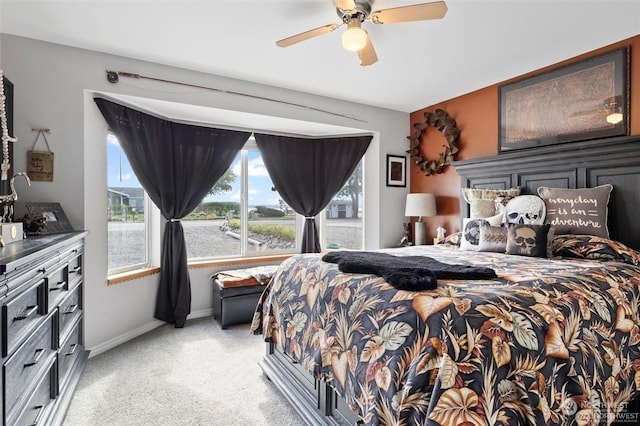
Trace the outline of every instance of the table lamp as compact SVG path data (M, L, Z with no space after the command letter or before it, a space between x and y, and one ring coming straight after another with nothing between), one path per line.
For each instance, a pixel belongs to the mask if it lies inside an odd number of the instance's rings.
M411 193L407 195L405 211L405 216L417 216L418 218L414 225L414 231L413 235L414 245L423 245L427 243L426 228L426 224L422 221L422 217L430 217L436 215L436 208L435 195L428 193Z

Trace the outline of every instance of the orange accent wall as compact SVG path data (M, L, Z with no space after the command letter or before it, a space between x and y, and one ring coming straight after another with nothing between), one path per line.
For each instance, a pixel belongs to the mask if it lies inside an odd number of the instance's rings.
M460 150L455 160L461 160L498 155L498 87L504 84L534 75L624 46L630 46L630 135L640 134L640 35L619 42L509 80L410 113L410 123L409 134L413 133L413 124L424 121L424 112L441 108L454 118L460 131L459 144ZM443 226L449 235L460 230L460 215L459 196L460 178L453 166L447 166L442 174L425 176L409 158L410 192L428 192L436 194L438 216L433 218L425 218L429 242L434 235L436 227ZM446 140L434 127L429 127L422 137L421 150L428 159L437 159Z

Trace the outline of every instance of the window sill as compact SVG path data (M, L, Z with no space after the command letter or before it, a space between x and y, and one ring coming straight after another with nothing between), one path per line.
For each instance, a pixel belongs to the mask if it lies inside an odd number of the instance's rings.
M256 264L278 262L284 261L294 254L286 254L284 255L278 255L254 257L232 258L217 260L213 260L194 262L188 264L189 269L209 268L213 268L229 266L241 266L251 264ZM108 276L108 285L114 285L160 273L160 267L150 267Z
M156 274L160 272L160 267L148 267L146 268L138 269L108 276L108 286L113 285L132 280L137 279Z
M207 268L229 266L240 266L250 264L270 263L283 261L294 255L292 254L285 254L281 255L277 255L253 257L233 258L195 262L189 262L189 268Z

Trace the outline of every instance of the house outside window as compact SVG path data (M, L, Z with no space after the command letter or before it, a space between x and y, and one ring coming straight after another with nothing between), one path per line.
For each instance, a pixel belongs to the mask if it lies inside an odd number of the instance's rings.
M363 235L364 198L363 191L363 167L364 159L362 159L346 183L325 209L324 219L322 229L324 230L325 240L323 247L330 249L338 249L345 248L358 250L362 250L364 246Z

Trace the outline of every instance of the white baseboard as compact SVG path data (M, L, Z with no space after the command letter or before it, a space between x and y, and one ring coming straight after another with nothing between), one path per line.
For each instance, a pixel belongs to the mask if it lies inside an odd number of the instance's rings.
M154 320L137 328L114 338L90 348L86 348L90 351L89 358L91 358L107 351L117 346L144 334L162 325L167 324L163 321L158 320ZM211 308L190 313L186 320L205 317L213 315L213 309Z
M187 319L195 319L209 316L213 316L213 308L207 308L209 309L205 309L193 312L188 315Z

